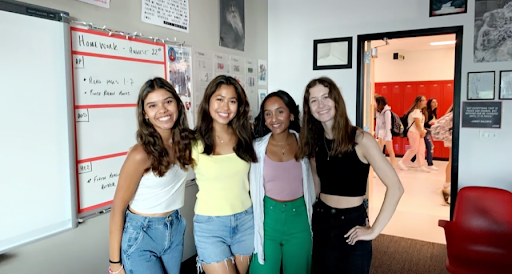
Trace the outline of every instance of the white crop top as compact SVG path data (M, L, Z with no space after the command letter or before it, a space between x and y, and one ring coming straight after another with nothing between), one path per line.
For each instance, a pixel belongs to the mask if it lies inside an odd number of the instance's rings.
M192 170L188 169L185 171L181 169L179 165L172 165L163 177L157 177L151 170L142 176L138 187L132 200L129 204L132 209L140 213L151 214L169 212L180 208L184 205L185 183L188 173Z

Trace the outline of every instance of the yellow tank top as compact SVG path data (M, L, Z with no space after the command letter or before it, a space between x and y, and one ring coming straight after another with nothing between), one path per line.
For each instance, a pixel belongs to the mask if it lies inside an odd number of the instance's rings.
M203 154L203 145L199 140L192 148L192 156L196 163L194 170L198 187L197 200L195 206L195 213L200 215L213 216L224 216L239 213L249 208L252 204L249 194L249 186L248 175L251 164L241 159L234 153L222 155L209 155Z

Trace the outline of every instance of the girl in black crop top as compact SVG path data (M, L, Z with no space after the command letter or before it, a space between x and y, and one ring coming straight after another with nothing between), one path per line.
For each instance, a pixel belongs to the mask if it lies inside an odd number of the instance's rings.
M313 264L315 273L369 273L372 255L371 242L384 228L391 218L403 192L403 187L395 171L381 152L377 143L370 134L351 124L346 111L346 106L339 89L331 79L324 77L312 80L306 87L303 104L304 109L298 156L310 158L316 191L320 196L314 207L313 216ZM372 166L387 188L386 195L380 212L372 227L368 222L366 210L363 205L370 165Z

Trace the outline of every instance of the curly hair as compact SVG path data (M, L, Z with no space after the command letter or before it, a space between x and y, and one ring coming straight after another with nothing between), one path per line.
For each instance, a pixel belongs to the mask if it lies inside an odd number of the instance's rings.
M251 128L248 117L250 108L245 91L235 78L224 75L219 75L210 82L206 89L202 100L199 106L196 130L196 138L203 143L204 147L203 153L210 155L213 153L215 145L214 136L213 119L210 114L209 109L210 100L214 93L223 85L233 86L237 95L237 112L234 118L228 124L233 130L236 136L237 140L234 151L238 157L247 162L257 162L257 157L252 144L253 138Z
M153 171L157 176L162 177L170 169L171 165L179 164L181 169L186 170L188 165L194 167L194 162L191 155L192 142L194 138L193 131L189 129L184 105L172 85L163 78L158 77L144 82L140 90L137 102L137 107L138 129L136 135L138 143L142 146L150 161L151 165L149 169ZM176 102L178 110L178 116L172 128L172 142L173 156L172 158L165 146L162 138L150 121L145 119L144 103L148 95L158 89L163 89L170 93Z
M298 106L290 95L286 92L282 90L278 90L267 95L263 101L260 106L259 114L256 117L254 121L254 132L255 138L259 138L264 136L268 134L271 130L265 125L264 106L266 101L271 98L274 97L280 98L293 116L294 116L294 120L290 121L289 128L290 129L300 133L300 121L299 117L300 113Z
M339 89L332 79L326 77L322 77L312 80L307 84L304 95L303 106L303 112L302 129L300 133L300 137L301 145L299 146L298 157L302 158L306 157L310 158L314 158L316 149L324 133L323 125L312 115L309 104L310 94L310 89L318 85L322 85L329 90L328 95L330 99L334 102L335 109L334 122L332 126L333 140L333 146L330 153L332 155L341 155L346 152L353 150L356 144L355 132L359 129L352 125L348 117L346 109L346 105Z

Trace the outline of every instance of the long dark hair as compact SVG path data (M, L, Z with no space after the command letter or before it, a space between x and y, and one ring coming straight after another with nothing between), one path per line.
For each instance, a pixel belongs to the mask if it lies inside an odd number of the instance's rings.
M252 133L248 117L250 107L244 90L237 80L232 77L224 75L219 75L208 84L198 110L198 116L196 130L196 136L199 141L203 142L204 148L203 154L212 155L214 148L214 136L213 119L210 114L209 109L209 102L214 93L223 85L233 86L237 95L237 112L235 117L227 124L232 127L237 139L234 151L238 157L247 162L257 162L257 158L252 143Z
M292 97L286 92L282 90L278 90L267 95L263 101L260 106L259 114L256 117L254 123L254 132L255 138L263 137L268 134L270 130L265 124L264 106L266 101L270 98L275 97L280 98L294 117L294 121L290 121L289 128L290 129L300 133L300 129L299 108Z
M140 90L137 102L137 107L138 129L136 135L138 143L142 146L148 157L151 163L150 169L158 176L161 177L169 170L171 165L178 163L181 169L186 170L188 165L193 166L194 164L191 154L191 144L194 137L193 133L188 126L185 110L183 103L173 87L165 79L157 77L149 80L144 83ZM161 136L154 127L151 122L145 119L144 103L149 94L158 89L163 89L170 93L177 104L178 112L178 116L172 128L172 146L174 157L171 158Z
M432 104L433 100L437 100L434 98L430 98L427 102L427 107L426 105L428 117L433 116L433 117L437 118L437 107L434 109L432 109Z
M348 117L346 109L346 105L339 89L332 79L325 77L321 77L312 80L307 84L304 95L303 106L303 113L302 128L300 135L301 144L299 147L298 157L301 158L307 157L312 159L315 155L315 151L319 141L320 137L323 138L324 130L322 124L312 114L309 105L310 89L318 85L326 87L329 91L328 96L334 102L335 108L334 122L332 127L333 139L333 146L331 150L331 155L340 155L346 152L353 150L356 144L355 137L355 133L358 128L352 125Z

